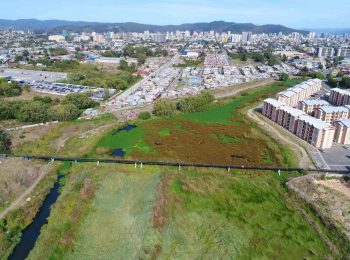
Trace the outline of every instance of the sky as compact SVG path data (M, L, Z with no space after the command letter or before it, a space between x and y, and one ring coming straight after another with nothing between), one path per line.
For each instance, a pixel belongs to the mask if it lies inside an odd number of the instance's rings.
M135 22L160 25L199 22L221 21L234 22L247 22L259 25L266 24L280 24L298 29L309 28L350 28L350 0L232 0L153 0L149 1L141 0L30 0L1 0L1 8L7 12L2 12L0 19L19 19L32 18L44 20L49 19L80 21L115 22Z

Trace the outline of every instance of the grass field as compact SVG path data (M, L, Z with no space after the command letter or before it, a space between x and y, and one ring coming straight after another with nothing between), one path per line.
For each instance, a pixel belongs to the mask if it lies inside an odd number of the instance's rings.
M146 167L142 169L132 166L89 164L65 165L62 193L53 207L48 223L42 231L28 259L219 259L314 259L335 258L318 235L290 202L299 203L284 187L286 179L297 174L287 175L282 172L280 176L273 172L247 172L184 168L180 171L174 168ZM57 126L38 142L25 145L17 150L30 154L56 154L64 156L104 156L113 149L123 148L129 158L142 158L216 162L235 162L268 165L294 165L295 157L284 147L270 139L245 117L244 110L266 97L297 83L297 81L288 81L282 87L276 84L243 93L235 97L217 102L211 109L205 112L179 115L169 119L155 119L137 124L138 128L113 134L117 128L114 117L108 116L92 120L66 123Z
M130 166L97 166L84 164L73 167L62 194L54 207L48 224L44 229L29 259L204 259L254 259L258 258L269 259L317 259L324 258L329 254L323 242L296 210L285 202L284 196L288 196L281 183L285 181L286 175L277 176L276 173L267 172L258 174L254 172L249 173L185 169L180 171L169 168L148 167L136 170ZM87 189L90 196L86 198Z

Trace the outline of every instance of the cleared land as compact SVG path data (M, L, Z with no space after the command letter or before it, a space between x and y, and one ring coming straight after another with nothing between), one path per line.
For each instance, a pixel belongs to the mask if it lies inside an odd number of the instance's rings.
M291 180L288 184L297 194L310 203L321 216L330 229L334 226L348 237L348 241L350 241L350 183L348 179L336 178L338 179L331 179L310 176L312 177L302 177ZM350 247L348 243L348 252L350 252Z
M27 197L22 195L28 195L32 188L48 173L52 171L53 167L44 163L36 162L33 163L25 161L21 159L12 158L12 159L1 160L0 167L0 219L4 217L8 213L10 209L13 209L21 205ZM15 204L10 204L15 201Z

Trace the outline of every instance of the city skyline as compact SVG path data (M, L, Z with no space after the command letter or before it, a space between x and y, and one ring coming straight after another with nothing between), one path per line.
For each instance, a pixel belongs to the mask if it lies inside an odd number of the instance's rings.
M208 22L218 20L241 23L252 23L260 25L265 24L280 24L298 29L311 28L345 28L350 27L346 21L350 8L350 2L345 0L339 0L333 1L331 6L326 0L316 1L312 0L307 2L299 0L292 1L282 0L273 0L265 1L255 0L249 1L235 0L233 1L223 0L219 2L210 0L201 1L195 0L186 1L182 0L177 1L171 0L164 1L154 0L147 3L139 0L132 1L132 4L125 1L102 0L98 2L90 0L81 1L83 0L72 1L64 0L57 2L38 0L31 1L29 6L27 1L21 0L16 0L9 2L2 3L3 8L7 10L15 9L16 13L10 12L3 14L2 19L27 19L31 18L43 20L56 19L78 21L115 22L133 22L162 25L201 22Z

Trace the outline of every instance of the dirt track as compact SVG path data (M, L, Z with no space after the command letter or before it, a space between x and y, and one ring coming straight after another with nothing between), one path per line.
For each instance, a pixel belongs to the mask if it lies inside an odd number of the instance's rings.
M299 166L302 168L307 168L311 165L313 165L313 163L306 150L288 137L283 135L282 133L273 126L267 123L259 117L256 113L253 108L247 111L247 116L253 120L255 122L266 132L274 139L278 141L281 141L290 147L300 158L299 162Z

